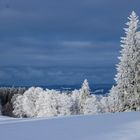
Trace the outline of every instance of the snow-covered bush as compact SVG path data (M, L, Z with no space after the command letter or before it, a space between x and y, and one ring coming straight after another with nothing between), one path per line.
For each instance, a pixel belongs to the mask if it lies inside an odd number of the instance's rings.
M14 111L13 109L13 114L18 117L25 117L26 113L24 110L24 106L25 102L24 104L24 99L23 95L18 95L15 97L14 95L13 97L12 101L13 99L13 105Z
M83 107L84 113L85 114L94 114L105 113L114 112L114 107L113 109L114 105L113 107L114 103L113 105L114 102L111 98L110 96L94 95L91 95L91 97L87 98L85 102L84 109Z
M80 106L79 108L80 104L80 90L74 89L76 90L73 90L71 94L71 99L72 97L73 103L72 114L77 115L75 114L80 114Z
M48 117L57 116L70 115L72 114L72 110L73 102L71 98L67 95L63 93L58 92L60 91L51 90L47 90L40 94L39 100L38 98L37 103L37 117Z
M57 103L55 94L51 93L55 91L51 91L47 90L47 92L45 91L39 94L39 97L36 102L36 108L37 112L36 117L50 117L57 116Z
M101 113L101 106L99 101L98 100L97 96L93 95L92 96L86 99L85 102L84 106L83 107L83 114L96 114Z
M72 98L66 94L65 93L61 93L63 94L59 94L57 97L58 109L57 113L58 111L58 116L69 115L73 114L73 110L74 102Z
M36 102L38 99L41 92L42 94L43 90L44 89L37 87L39 88L32 87L30 88L26 91L25 92L23 95L16 95L12 98L13 104L13 109L14 107L13 114L20 117L35 117L37 113L36 106L37 106Z

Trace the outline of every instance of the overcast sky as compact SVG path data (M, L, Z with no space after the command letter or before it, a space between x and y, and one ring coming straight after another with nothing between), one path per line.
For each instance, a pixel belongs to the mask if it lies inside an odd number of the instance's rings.
M0 84L15 85L62 85L66 84L69 85L80 84L86 77L91 84L112 83L114 82L114 76L116 72L115 68L115 64L118 63L117 57L121 48L120 47L120 37L124 35L123 29L127 20L127 16L130 15L132 10L136 11L139 16L140 14L140 0L68 0L0 0Z

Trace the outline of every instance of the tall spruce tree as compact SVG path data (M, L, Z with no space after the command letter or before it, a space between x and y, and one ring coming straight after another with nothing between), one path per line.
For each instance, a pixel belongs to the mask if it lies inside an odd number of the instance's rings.
M139 23L138 17L134 11L133 11L130 16L131 17L128 17L129 20L130 21L125 24L129 27L124 29L125 31L126 37L122 37L121 44L122 49L121 51L121 55L119 58L120 61L118 65L117 66L117 74L115 79L116 83L116 85L111 91L111 96L114 97L115 97L118 106L118 110L121 111L137 109L138 105L136 105L137 100L138 102L139 93L140 93L138 88L140 85L138 85L138 74L140 71L140 70L138 67L138 66L140 63L140 48L139 44L137 40L137 34Z

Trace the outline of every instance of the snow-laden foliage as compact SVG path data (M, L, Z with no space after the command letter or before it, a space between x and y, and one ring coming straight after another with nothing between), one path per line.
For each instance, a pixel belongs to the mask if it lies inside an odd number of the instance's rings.
M37 113L36 110L36 106L37 106L36 102L39 98L40 93L44 92L43 91L43 89L41 88L36 88L32 87L30 88L22 95L16 95L12 98L14 111L13 110L14 115L21 117L35 117Z
M1 107L1 111L2 115L9 116L13 116L13 112L12 114L13 109L11 100L14 95L19 94L23 94L26 90L27 89L23 88L18 87L20 88L10 87L0 87L0 97Z
M83 84L79 92L79 104L80 114L84 114L84 108L86 101L90 96L90 90L89 85L87 80L84 80Z
M48 90L48 89L42 93L41 92L39 98L36 103L37 105L37 109L36 107L38 114L37 112L37 117L45 117L43 116L48 117L56 116L71 115L72 113L73 100L66 94L62 93L61 93L58 91L52 90Z
M85 80L82 85L81 89L72 91L72 92L68 94L60 92L60 91L46 89L46 90L41 89L43 88L38 88L32 87L27 90L23 95L17 95L13 96L12 100L13 104L14 111L13 112L15 116L20 117L46 117L61 116L68 115L87 114L93 114L102 112L102 106L95 95L91 95L89 86L87 80Z
M73 114L74 114L77 115L75 114L80 114L80 106L79 108L80 102L80 97L79 99L80 95L80 90L78 90L76 89L72 91L71 96L72 100L74 101L73 108Z
M136 110L139 108L140 104L138 100L140 99L140 66L139 68L140 62L140 45L137 38L138 26L139 28L139 22L138 17L134 11L132 13L129 18L128 16L129 21L125 24L129 27L124 29L125 31L126 37L122 37L121 44L122 42L121 48L122 46L121 56L119 57L120 61L120 62L117 66L117 72L118 72L115 79L116 81L116 86L112 88L111 93L110 93L113 100L114 97L115 106L116 106L118 111L133 110L133 109Z
M97 96L93 95L91 97L86 99L83 107L83 113L86 114L95 114L103 112L102 111L102 107L100 103L97 98Z
M74 104L72 98L68 95L55 90L50 90L48 89L44 90L40 88L31 87L22 95L15 96L13 98L13 106L14 110L13 112L15 116L22 117L51 117L56 116L71 115L72 113L72 109Z
M47 117L57 116L57 103L56 98L54 94L51 93L54 91L50 92L52 91L45 92L45 91L41 93L40 92L38 100L36 102L36 108L37 112L36 116L39 117L44 117L42 116Z

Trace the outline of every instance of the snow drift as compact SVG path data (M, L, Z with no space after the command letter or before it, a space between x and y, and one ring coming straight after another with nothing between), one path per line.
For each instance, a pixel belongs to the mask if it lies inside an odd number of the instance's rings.
M0 122L0 134L1 139L6 140L12 139L13 140L40 140L38 139L45 140L98 140L139 140L140 138L140 132L139 134L140 126L140 112L133 112L129 113L119 113L111 114L83 116L75 116L60 118L44 119L46 118L38 119L13 119L5 118L9 120L6 121L2 119Z

